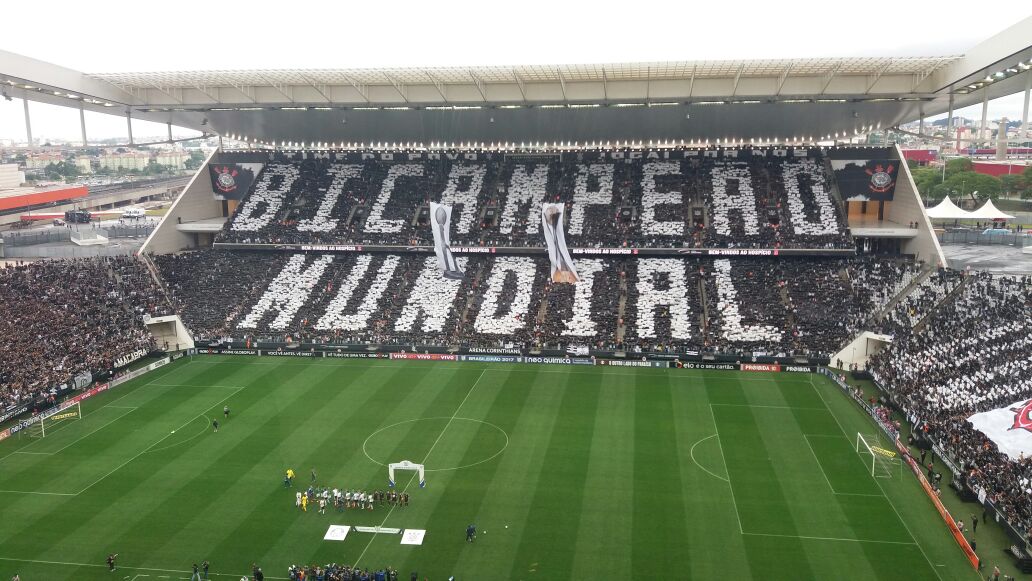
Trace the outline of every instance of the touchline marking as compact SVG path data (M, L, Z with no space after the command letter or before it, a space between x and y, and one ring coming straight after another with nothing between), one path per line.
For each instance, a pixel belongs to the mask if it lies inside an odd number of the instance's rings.
M927 554L915 537L909 527L885 492L884 488L878 479L874 479L886 500L888 504L892 507L899 520L911 538L918 547L927 562L940 580L941 581L942 577L932 563ZM810 376L810 383L811 386L822 402L830 415L832 416L846 440L851 442L850 438L838 418L831 409L821 392L813 381L813 376Z
M744 407L756 408L777 409L802 410L807 410L822 411L826 408L789 406L773 405L751 404L723 403L710 403L710 405L715 406Z
M0 490L0 493L11 493L24 494L39 495L62 496L75 496L78 494L72 493L61 493L45 492L31 491L9 490Z
M712 476L722 481L729 482L729 479L714 473L700 464L695 458L694 453L696 446L709 439L717 437L717 434L713 434L699 440L693 444L690 450L690 456L692 460L698 467Z
M784 538L795 538L809 540L867 543L903 545L917 545L916 542L863 539L825 537L794 535L777 534L771 533L743 532L742 535Z
M5 557L0 557L0 561L4 561L37 564L54 565L77 567L108 568L106 564L68 562L26 559ZM190 573L191 571L144 567L139 567L127 566L119 564L116 569L124 569L134 571L146 571L168 573ZM238 578L242 575L238 573L218 573L212 572L208 575ZM288 578L265 575L267 579L285 580ZM169 578L169 576L166 575L158 577L163 578Z
M465 396L453 413L448 422L438 437L434 442L420 463L425 465L426 461L430 456L434 449L448 429L448 428L457 416L462 407L468 399L483 377L488 369L484 368ZM374 532L366 546L355 561L353 567L357 567L358 564L379 533ZM397 505L395 504L390 509L385 517L379 526L383 527ZM405 493L418 473L413 473L405 487L402 490L402 494Z
M733 485L730 480L730 474L729 467L723 452L721 440L719 434L719 430L712 405L710 405L711 416L713 420L717 438L718 446L722 460L725 466L725 471L728 475L727 482L731 493L733 506L739 527L740 533L744 534L744 528L743 528L739 512L737 508L737 504L733 488Z
M212 385L186 384L166 384L152 383L148 386L155 387L183 387L206 388L242 389L243 389L247 386Z

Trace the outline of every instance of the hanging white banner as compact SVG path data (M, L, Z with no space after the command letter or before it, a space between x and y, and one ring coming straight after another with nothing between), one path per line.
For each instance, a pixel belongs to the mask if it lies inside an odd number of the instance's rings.
M563 226L564 222L565 206L562 204L544 203L541 212L542 228L548 250L551 266L551 278L553 282L562 283L576 283L578 279L575 267L566 244Z
M445 278L461 280L464 276L450 250L450 224L452 207L430 202L430 224L433 232L434 244L439 266Z

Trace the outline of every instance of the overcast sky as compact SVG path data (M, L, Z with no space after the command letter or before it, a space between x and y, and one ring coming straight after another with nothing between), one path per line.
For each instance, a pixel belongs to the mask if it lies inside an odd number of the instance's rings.
M871 56L931 56L959 54L1032 13L1032 4L1013 0L979 0L976 15L969 0L945 0L934 4L906 2L864 4L804 0L793 2L748 1L726 2L590 2L522 0L515 2L452 0L445 2L261 2L184 0L169 3L110 0L104 3L72 2L48 5L53 14L41 13L41 5L30 2L5 3L0 48L86 72L271 68L315 68L596 63L712 59ZM31 104L34 136L78 137L77 111ZM25 138L22 103L0 100L0 138ZM124 119L98 114L87 118L88 134L97 137L126 135ZM1021 118L1021 95L991 102L990 115ZM165 133L162 125L134 124L134 135ZM979 118L980 107L959 114Z

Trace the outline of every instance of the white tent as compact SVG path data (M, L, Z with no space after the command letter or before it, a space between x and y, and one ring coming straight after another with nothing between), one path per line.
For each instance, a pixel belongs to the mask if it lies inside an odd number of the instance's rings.
M939 204L931 208L926 209L926 214L929 218L940 219L963 219L972 218L971 213L956 206L949 197L945 197Z
M987 200L987 202L980 208L970 213L968 217L972 219L995 220L1005 220L1012 219L1015 217L999 210L995 207L991 200Z

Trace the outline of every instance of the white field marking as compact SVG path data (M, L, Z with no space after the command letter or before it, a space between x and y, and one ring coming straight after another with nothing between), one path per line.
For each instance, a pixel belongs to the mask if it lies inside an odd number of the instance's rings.
M0 561L18 562L23 563L53 565L76 567L107 568L107 564L66 562L59 561L39 560L4 557L0 557ZM191 571L158 568L126 566L118 564L116 569L124 569L134 571L144 571L170 573L190 573ZM239 578L242 575L238 573L217 573L211 572L209 576L218 576ZM265 575L266 579L286 580L288 578ZM169 578L169 576L160 576L158 577Z
M727 482L731 493L733 506L739 526L740 533L744 534L744 529L742 526L740 515L738 511L733 486L730 480L730 471L722 447L721 439L719 435L719 430L712 405L709 406L709 407L713 421L722 460L725 466L725 471L727 474Z
M78 492L73 495L75 496L80 495L133 461L146 453L172 435L171 432L155 442L139 453L135 455ZM205 409L202 413L194 417L175 430L177 431L188 425L194 421L199 417L206 417L205 413L209 410L218 406L241 391L242 388L233 393Z
M926 561L941 581L942 577L932 563L924 549L918 542L905 521L885 492L884 488L877 478L873 479L878 486L889 505L892 507L899 520L902 524L915 545L917 545ZM847 442L852 441L837 417L828 405L822 393L813 381L812 375L810 381L811 386L817 394L840 429Z
M880 498L885 495L879 494L855 493L845 493L836 491L823 467L818 456L809 441L809 435L803 434L806 442L817 463L819 468L827 483L832 493L838 495L850 496L873 497ZM834 436L837 438L840 436Z
M59 496L76 496L76 493L63 493L45 492L31 491L9 490L0 490L0 493L8 493L25 494L36 495Z
M490 457L466 465L448 468L443 468L425 469L425 472L435 472L452 471L471 467L488 462L503 453L507 448L510 442L509 434L500 427L490 422L473 418L455 417L454 419L479 423L493 427L504 435L506 441L504 446ZM370 461L386 468L389 464L380 462L371 457L367 450L367 443L374 436L390 428L400 425L426 420L449 419L445 416L439 416L406 420L382 427L370 434L363 443L362 448L364 454Z
M881 544L905 545L909 546L918 544L915 542L896 541L865 539L859 539L826 537L791 535L767 533L745 532L742 535L784 538L795 538L799 539L844 542L870 543Z
M188 439L157 448L149 449L146 453L152 453L183 445L193 440L207 432L208 428L212 425L212 418L205 416L206 422L202 429Z
M446 425L432 445L423 459L419 464L425 464L436 446L458 414L459 411L482 379L488 369L483 369L477 379L471 387L464 398L454 412ZM374 532L366 546L355 561L353 567L357 567L358 564L379 533ZM383 527L398 504L391 506L387 514L379 526ZM411 483L419 472L414 472L407 484L402 490L402 495L406 492Z
M104 405L88 413L83 415L81 419L84 419L105 408L110 407L118 408L124 406L112 406L112 404L135 392L138 389L156 381L165 375L160 375L149 382L142 384ZM0 462L14 454L42 440L35 440L19 449L0 458ZM52 430L52 433L75 424L67 423Z
M437 362L433 365L440 369L456 369L474 371L491 371L524 372L580 374L591 374L591 372L572 371L577 366L568 366L564 369L541 369L541 367L551 367L551 364L522 363L514 362L508 365L519 365L519 368L475 368L462 365L447 365ZM282 363L250 361L246 365L297 366L367 367L384 368L405 368L420 363L433 363L429 361L415 361L399 364L379 364L363 365L351 362L358 360L348 360L337 363L309 361L301 362L293 362L282 359ZM677 371L669 375L669 379L698 379L706 373L729 373L725 370L693 370L687 371L668 368L644 368L636 368L640 371L654 370L658 372ZM773 383L770 379L742 377L721 377L710 375L705 378L720 381L754 382ZM606 370L603 374L611 376L641 376L635 372L619 372ZM808 384L806 380L791 381L786 378L779 378L776 383L783 384ZM223 359L206 361L210 363L224 363L230 361L243 360L239 359ZM793 374L793 378L803 374Z
M151 387L183 387L206 388L214 388L237 389L243 389L247 386L212 385L198 384L165 384L153 383L148 385Z
M692 445L690 451L690 456L693 462L702 470L714 477L725 482L729 482L729 479L714 473L700 464L695 458L694 453L696 446L703 442L712 438L717 437L717 434L713 434L699 440Z
M23 451L19 450L12 453L15 454L40 455L51 455L54 453L50 452L41 452Z
M825 408L791 406L770 405L752 404L721 403L710 403L710 405L716 406L739 407L761 408L770 409L808 410L821 411L825 410Z
M78 438L65 446L51 453L52 454L57 454L85 438L101 430L111 424L125 417L139 408L133 407L131 408L125 408L130 410L122 414L99 427Z

